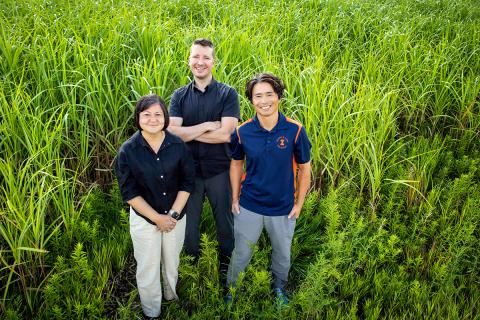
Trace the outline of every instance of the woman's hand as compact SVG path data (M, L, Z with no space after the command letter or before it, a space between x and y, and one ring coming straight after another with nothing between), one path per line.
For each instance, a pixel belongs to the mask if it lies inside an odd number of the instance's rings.
M163 232L168 232L172 231L175 227L177 222L178 221L167 215L157 215L154 222L159 230Z

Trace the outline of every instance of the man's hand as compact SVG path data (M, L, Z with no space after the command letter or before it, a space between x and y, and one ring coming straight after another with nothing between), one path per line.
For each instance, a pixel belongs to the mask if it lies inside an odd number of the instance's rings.
M219 129L221 126L221 122L219 121L212 121L208 122L204 122L205 128L207 132L209 131L213 131Z
M239 198L240 196L241 180L243 172L243 166L244 160L233 160L232 158L230 165L230 181L232 196L232 213L237 215L240 213Z
M237 215L240 214L240 209L239 202L237 199L236 201L232 201L232 213Z
M182 126L183 122L183 118L179 117L170 117L170 122L169 126L167 130L176 135L180 137L185 142L191 141L196 139L202 135L211 132L213 132L221 128L221 121L209 121L205 122L192 126Z
M217 127L213 130L209 127L210 130L206 131L202 134L198 136L193 139L200 142L212 144L225 143L230 143L231 134L235 131L235 129L238 123L238 119L233 117L222 117L220 122L218 121L213 121Z
M295 218L296 220L299 216L301 211L301 207L296 204L294 204L294 205L288 216L289 219Z

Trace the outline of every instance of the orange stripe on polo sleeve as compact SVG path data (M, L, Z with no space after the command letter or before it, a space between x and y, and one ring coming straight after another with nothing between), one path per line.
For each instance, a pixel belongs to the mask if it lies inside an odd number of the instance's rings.
M302 124L301 123L290 118L286 117L287 122L293 123L293 124L297 125L298 129L296 134L294 142L296 143L302 127Z
M241 143L241 138L239 132L239 128L246 124L251 122L252 121L254 120L251 118L241 124L236 128L236 132L238 139L240 145Z

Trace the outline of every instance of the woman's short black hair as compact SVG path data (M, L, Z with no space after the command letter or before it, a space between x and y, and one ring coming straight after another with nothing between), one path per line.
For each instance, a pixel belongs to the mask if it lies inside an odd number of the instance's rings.
M259 83L265 82L270 84L277 95L279 99L283 98L283 94L285 87L281 79L270 73L259 73L255 77L248 81L246 85L245 94L252 103L252 94L254 86Z
M165 103L158 95L154 94L143 95L137 102L136 105L134 121L135 121L135 126L140 130L142 130L140 126L139 121L140 113L146 110L152 106L152 105L159 104L163 113L164 117L164 125L162 129L163 131L167 128L169 124L169 114Z

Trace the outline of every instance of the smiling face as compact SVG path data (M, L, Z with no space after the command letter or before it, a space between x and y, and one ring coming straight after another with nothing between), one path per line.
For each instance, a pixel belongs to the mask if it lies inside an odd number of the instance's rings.
M211 47L194 44L191 48L190 53L189 62L189 66L192 73L196 79L201 80L207 79L212 76L212 69L214 64L213 49Z
M163 130L165 122L165 118L162 109L159 104L153 104L143 111L139 113L139 124L142 131L147 134L154 135L159 134Z
M257 116L260 117L266 118L270 116L278 114L279 103L280 99L270 83L264 82L260 82L255 84L252 90L252 103L256 110Z

